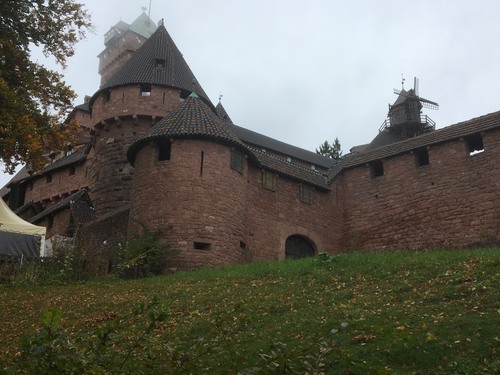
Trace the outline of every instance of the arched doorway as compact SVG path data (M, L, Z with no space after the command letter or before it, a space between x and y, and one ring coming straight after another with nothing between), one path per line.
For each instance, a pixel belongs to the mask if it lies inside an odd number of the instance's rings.
M313 246L309 240L302 236L298 235L292 235L287 238L285 245L285 259L297 259L316 255L315 254L315 251Z

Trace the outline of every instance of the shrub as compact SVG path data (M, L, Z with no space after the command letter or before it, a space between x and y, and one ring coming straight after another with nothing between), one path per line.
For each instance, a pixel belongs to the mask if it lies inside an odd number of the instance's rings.
M139 223L140 229L132 238L128 243L121 255L121 259L116 268L118 275L124 277L147 277L160 274L163 270L168 252L167 246L159 241L162 233L159 229L151 230L145 224Z

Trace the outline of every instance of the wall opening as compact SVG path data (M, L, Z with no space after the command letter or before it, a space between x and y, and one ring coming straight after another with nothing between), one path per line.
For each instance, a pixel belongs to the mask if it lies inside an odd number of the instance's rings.
M158 161L161 161L170 160L171 154L171 145L170 141L165 139L162 139L157 142L158 146Z
M429 164L429 154L427 148L420 148L416 150L415 151L417 166L424 166Z
M314 248L310 241L304 237L299 235L292 235L287 238L285 245L285 259L298 259L306 257L314 256L315 252Z
M232 149L231 156L231 168L241 174L243 174L244 164L244 155L241 151L234 149Z
M383 164L382 160L375 160L370 163L371 174L372 178L374 178L379 177L384 175L384 171Z
M311 204L312 204L313 200L313 187L309 186L310 185L301 184L299 190L299 200L304 203Z
M211 243L203 242L194 241L193 244L194 249L201 250L207 250L205 251L211 250Z
M140 87L140 96L147 97L151 96L151 84L141 84Z
M480 133L476 133L467 137L466 139L469 155L473 156L474 155L484 152L484 148L483 139Z
M276 175L273 173L267 170L263 170L262 180L262 184L264 188L268 190L275 191L276 189Z
M110 90L105 90L102 95L103 95L103 100L105 103L110 101Z

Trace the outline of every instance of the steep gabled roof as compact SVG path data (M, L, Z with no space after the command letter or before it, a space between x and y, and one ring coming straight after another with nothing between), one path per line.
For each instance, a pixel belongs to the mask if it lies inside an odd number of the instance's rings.
M180 89L186 97L190 92L194 91L207 103L211 103L206 94L198 82L179 50L163 25L160 25L153 34L135 53L94 95L89 102L91 106L95 99L102 91L116 87L128 85L147 84L170 87Z
M162 138L195 138L212 139L222 143L234 145L246 149L246 147L230 129L227 124L219 117L215 113L212 109L195 94L193 93L178 107L170 112L161 120L150 129L146 134L131 145L127 153L128 160L133 164L136 152L145 144L155 139Z
M46 209L37 215L30 219L30 223L35 223L50 215L60 211L66 208L70 208L74 220L80 224L93 220L96 216L93 206L86 190L87 189L82 189Z

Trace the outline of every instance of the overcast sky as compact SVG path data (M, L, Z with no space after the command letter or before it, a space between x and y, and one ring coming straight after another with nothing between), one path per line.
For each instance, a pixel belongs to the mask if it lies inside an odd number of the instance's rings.
M301 0L201 0L179 1L151 0L150 17L156 22L163 18L165 26L200 83L215 105L222 93L222 103L235 124L312 151L325 140L332 142L338 136L345 154L352 146L371 142L387 115L388 105L396 100L393 88L400 89L403 73L406 89L412 88L414 75L420 79L419 96L440 103L439 111L424 110L440 128L499 110L498 84L500 79L500 0L423 0L410 2L371 0ZM92 17L96 32L80 43L65 73L67 83L79 94L79 105L85 95L92 95L98 88L99 81L97 56L103 49L104 34L119 20L130 23L142 13L141 7L149 7L150 0L82 0ZM1 187L11 176L0 176Z

